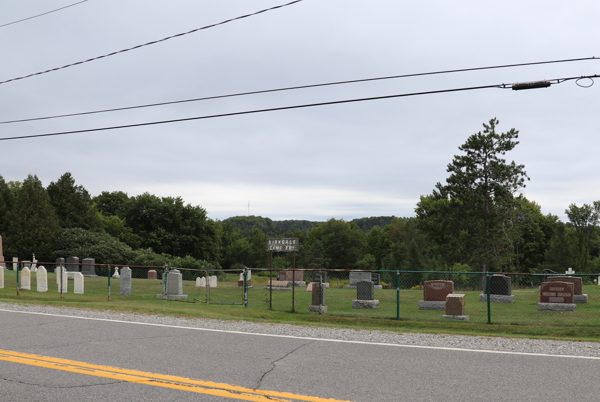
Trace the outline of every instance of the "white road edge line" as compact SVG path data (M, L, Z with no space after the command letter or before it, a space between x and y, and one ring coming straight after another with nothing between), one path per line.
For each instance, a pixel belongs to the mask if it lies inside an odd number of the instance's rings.
M65 315L48 313L32 312L0 309L0 312L18 313L59 317L63 318L67 318L130 324L180 329L222 333L270 337L292 339L316 341L340 343L359 344L377 346L386 346L408 348L467 352L514 355L545 357L596 360L600 360L600 357L589 356L561 355L538 353L522 352L500 351L480 349L475 349L444 347L416 345L409 345L375 342L360 341L305 337L300 336L257 333L239 331L192 327L140 322L125 321L119 320Z

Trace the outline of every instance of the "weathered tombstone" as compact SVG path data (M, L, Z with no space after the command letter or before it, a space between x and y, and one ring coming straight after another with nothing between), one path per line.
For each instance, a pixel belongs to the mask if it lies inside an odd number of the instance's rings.
M95 258L85 258L82 260L81 273L86 277L93 277L97 276L95 270Z
M556 281L552 282L545 282L540 285L540 301L537 305L537 310L569 311L576 311L576 304L573 303L574 289L573 283L567 282L559 282Z
M163 294L157 294L156 297L159 298L174 300L177 299L187 299L189 295L183 294L183 284L182 275L178 269L174 269L163 274L162 281L163 279Z
M498 274L494 274L487 277L489 282L490 290L490 301L497 303L515 303L515 297L512 293L512 284L511 279L509 276ZM480 301L487 302L487 290L485 285L484 288L484 293L480 295Z
M3 289L4 287L4 271L5 271L4 267L0 267L0 289Z
M16 271L18 268L18 259L17 257L13 257L13 271Z
M31 288L31 274L30 270L27 266L21 270L20 282L20 289L23 290L30 290Z
M48 290L48 284L47 271L44 266L39 266L36 272L36 288L37 292L47 292Z
M131 269L128 267L124 267L121 269L120 278L120 295L123 296L131 296L132 294L132 278Z
M357 299L352 301L352 308L361 308L374 309L379 308L379 300L375 300L375 285L371 281L369 276L369 281L361 281L357 282L356 286L357 294Z
M469 319L468 315L465 315L465 301L464 294L448 294L446 297L445 315L442 315L442 318L456 319L461 320L467 321Z
M73 278L74 276L74 293L79 294L84 294L84 275L80 272L75 272Z
M547 278L547 282L564 282L573 283L574 287L574 292L573 303L588 303L588 295L583 293L583 282L581 277L563 276L550 276Z
M204 277L197 277L196 280L196 287L206 287L206 278Z
M118 272L118 267L115 267L115 271L113 275L112 274L112 278L117 279L121 278L120 277L119 270Z
M424 310L445 310L446 306L446 296L453 293L454 287L453 281L441 280L431 280L429 281L425 281L423 286L424 292L424 300L419 301L419 309Z
M65 264L65 258L57 258L55 262L55 268L58 267L62 265L63 267Z
M73 256L71 256L66 258L66 267L67 271L74 272L79 272L79 257Z
M66 269L64 266L60 266L55 270L56 272L56 278L58 290L58 292L68 293L68 278Z
M311 282L312 288L312 297L311 304L309 307L309 311L313 312L324 313L328 312L328 308L325 304L324 295L324 287L321 286L321 283Z
M213 288L217 288L217 276L211 276L208 278L209 282L209 287Z
M148 273L148 279L157 279L157 274L156 270L149 270Z

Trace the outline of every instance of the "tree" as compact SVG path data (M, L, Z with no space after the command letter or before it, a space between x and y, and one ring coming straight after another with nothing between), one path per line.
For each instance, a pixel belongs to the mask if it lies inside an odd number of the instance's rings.
M578 208L576 204L570 204L568 208L564 211L569 219L569 223L575 230L578 241L578 255L576 268L585 271L590 255L590 245L592 241L597 234L597 227L599 220L600 201L596 201L593 206L586 204Z
M422 197L416 208L417 216L422 223L421 227L451 255L447 262L468 262L478 266L483 270L511 265L513 258L512 240L506 231L513 220L515 211L515 193L525 186L525 182L528 178L523 165L516 165L515 162L508 163L501 157L518 145L518 131L513 128L505 133L496 133L496 127L499 122L494 118L484 125L484 130L471 136L459 148L464 154L455 156L452 162L447 166L448 177L445 185L437 184L432 196Z
M107 192L109 191L102 191L101 194L93 198L93 200L100 212L106 216L117 216L123 220L126 216L129 208L130 200L127 194L121 191Z
M87 190L82 185L75 185L75 181L70 172L66 172L55 182L51 182L47 189L50 200L58 216L61 228L82 228L88 230L101 230L101 224L98 219L97 211Z
M322 261L327 262L327 266L322 268L335 269L354 269L359 261L363 257L362 253L365 243L364 235L356 224L342 220L330 219L330 220L317 226L311 230L307 240L309 247L316 243L320 242L324 252Z
M0 235L5 235L8 227L8 221L6 218L8 213L12 210L14 203L14 192L5 181L1 174L0 176Z
M8 223L6 247L6 255L16 256L20 259L30 259L34 253L39 261L48 261L51 255L53 247L53 242L59 230L59 222L46 190L37 176L29 175L23 182L20 188L17 192L13 208L6 216Z

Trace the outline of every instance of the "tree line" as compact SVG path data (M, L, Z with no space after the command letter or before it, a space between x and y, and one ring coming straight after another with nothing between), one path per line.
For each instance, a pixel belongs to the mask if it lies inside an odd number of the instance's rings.
M131 197L121 191L105 191L94 197L67 172L45 188L36 175L30 175L21 182L7 182L0 175L0 234L4 236L5 258L17 257L21 260L30 259L34 252L38 261L51 261L65 256L94 257L97 263L157 266L167 265L192 268L223 269L250 267L297 268L472 271L539 272L545 269L563 271L569 266L579 272L600 272L599 201L579 206L571 203L565 211L569 221L564 223L555 215L542 213L539 205L523 196L520 191L529 179L523 165L505 161L504 156L518 145L518 130L496 133L498 121L493 119L484 125L484 130L470 136L447 167L448 176L445 183L437 183L431 194L421 196L415 208L416 216L411 218L385 217L362 218L351 221L333 219L323 222L300 220L275 221L257 216L237 216L220 221L209 219L204 208L187 204L179 197L160 197L147 193ZM268 237L296 237L300 239L300 251L294 255L287 253L270 254L267 250Z

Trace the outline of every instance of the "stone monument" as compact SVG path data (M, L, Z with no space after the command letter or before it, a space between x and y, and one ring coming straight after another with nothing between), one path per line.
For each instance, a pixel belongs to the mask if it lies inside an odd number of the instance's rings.
M554 281L552 282L542 282L540 289L540 301L537 305L537 310L544 311L542 310L563 311L576 311L576 305L573 301L574 291L574 284L569 282L562 282Z
M325 304L324 293L325 288L321 286L323 284L316 282L311 282L312 286L312 302L309 306L309 311L313 312L324 313L328 312L328 308Z
M73 256L71 256L66 258L66 267L67 271L72 272L78 272L80 271L79 266L79 257Z
M452 294L454 289L454 285L453 281L443 280L431 280L429 281L425 281L423 286L424 292L424 300L419 301L419 309L424 310L445 310L446 306L446 299L447 295Z
M48 290L48 284L47 271L44 266L39 266L36 272L36 288L37 292L47 292Z
M82 266L81 273L86 277L93 277L97 276L95 270L95 258L84 258L82 261Z
M356 283L357 299L352 301L352 308L361 308L374 309L379 308L380 301L375 299L375 286L371 280L370 276L368 281L360 281Z
M512 286L511 279L509 276L498 274L494 274L487 277L490 282L490 301L496 303L515 303L515 297L512 293ZM487 290L484 285L484 293L480 295L479 300L483 302L487 302Z
M547 282L556 282L554 281L573 283L574 287L573 303L579 304L580 303L588 303L588 295L583 293L583 282L581 277L563 276L550 276L547 278Z
M132 296L132 273L130 267L122 267L120 275L120 296Z
M468 321L469 317L468 315L465 315L465 301L464 294L448 294L446 297L445 315L442 315L442 318L451 319L455 319L459 320Z
M164 275L162 277L163 290L164 294L157 294L156 296L157 298L173 300L183 299L187 299L188 295L183 293L183 283L181 271L174 269L162 274Z

